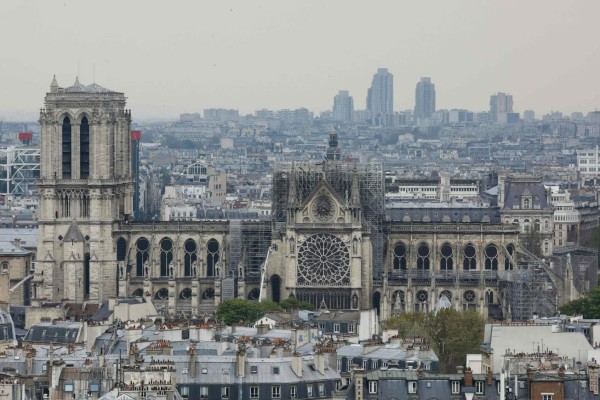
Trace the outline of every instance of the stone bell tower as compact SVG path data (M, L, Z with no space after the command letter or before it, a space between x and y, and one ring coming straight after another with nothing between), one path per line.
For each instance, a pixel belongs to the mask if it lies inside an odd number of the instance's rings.
M40 112L41 140L41 170L39 182L40 196L39 233L33 299L55 301L66 299L78 302L86 300L99 301L117 294L117 264L112 232L117 223L128 219L132 213L133 184L131 164L130 132L131 112L125 109L126 99L123 93L111 91L96 84L82 85L77 78L72 86L62 89L54 78L45 99L45 106Z

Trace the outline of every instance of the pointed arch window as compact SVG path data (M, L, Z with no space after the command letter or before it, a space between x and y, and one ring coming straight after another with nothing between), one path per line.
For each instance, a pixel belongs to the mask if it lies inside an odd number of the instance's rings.
M64 117L62 125L62 179L71 179L71 130L71 122L69 117Z
M215 276L215 269L216 265L219 260L219 243L214 239L210 239L207 244L207 276Z
M169 268L171 263L173 259L173 242L168 238L163 238L160 243L160 276L169 276Z
M197 259L196 250L197 248L195 240L189 239L184 243L184 249L185 253L184 258L184 276L194 276L193 265Z
M407 263L406 256L406 248L404 244L403 243L398 243L394 248L393 270L406 270Z
M498 251L497 247L493 244L491 244L486 247L485 252L485 269L488 270L497 270L498 268Z
M149 258L149 243L147 239L141 236L136 242L136 276L144 276L149 272L144 271L145 265Z
M452 246L448 243L446 243L442 246L441 250L440 269L440 270L444 270L448 271L453 270L453 250Z
M421 243L418 248L417 251L417 269L424 270L429 270L430 266L430 250L428 245L424 243Z
M464 247L463 252L464 257L463 260L463 269L466 270L475 270L477 262L476 261L476 251L475 247L471 244L469 244Z
M81 121L80 128L80 179L89 179L89 154L90 136L89 123L87 117L83 117Z

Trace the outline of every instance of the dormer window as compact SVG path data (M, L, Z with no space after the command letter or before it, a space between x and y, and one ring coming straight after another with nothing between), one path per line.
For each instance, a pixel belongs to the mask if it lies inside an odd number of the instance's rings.
M460 381L452 381L451 384L451 393L454 394L459 394L460 392Z
M477 381L475 382L476 386L476 394L484 394L484 381Z
M417 382L415 381L409 381L408 384L408 393L411 394L417 393Z
M531 209L531 197L523 197L522 204L522 208L525 209Z

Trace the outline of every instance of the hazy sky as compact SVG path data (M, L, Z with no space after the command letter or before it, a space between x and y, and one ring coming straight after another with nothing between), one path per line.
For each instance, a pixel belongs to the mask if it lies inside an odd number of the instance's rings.
M54 73L63 88L72 84L78 72L82 83L89 84L95 79L100 85L126 93L134 118L177 117L180 112L199 112L208 107L238 108L244 114L263 108L271 109L305 107L316 112L331 108L334 95L342 88L350 91L357 109L364 109L367 88L377 67L386 67L394 74L395 110L414 108L414 87L421 76L430 76L437 88L437 108L466 108L477 111L489 109L489 95L499 91L512 93L516 112L532 108L540 115L551 110L586 112L600 107L600 36L598 32L599 0L526 0L352 1L348 0L292 1L277 0L201 1L65 0L57 1L0 1L0 118L36 117Z

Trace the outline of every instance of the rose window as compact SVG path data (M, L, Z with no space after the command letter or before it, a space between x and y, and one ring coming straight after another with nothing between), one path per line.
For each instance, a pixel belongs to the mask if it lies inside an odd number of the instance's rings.
M341 239L336 236L329 234L316 234L307 238L300 246L298 260L298 285L303 286L347 286L350 282L350 258L348 248Z
M322 195L316 199L312 205L312 212L315 218L320 221L330 221L334 217L335 211L335 206L332 200L328 196Z
M468 290L464 292L463 297L465 303L472 303L474 302L476 297L475 293L471 290Z

